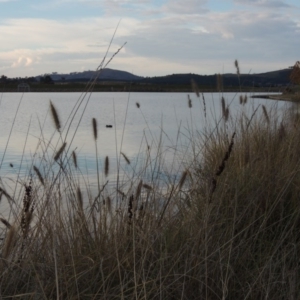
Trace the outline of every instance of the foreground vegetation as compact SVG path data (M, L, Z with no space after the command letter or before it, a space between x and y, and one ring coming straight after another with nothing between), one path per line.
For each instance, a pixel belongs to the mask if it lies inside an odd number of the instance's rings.
M126 185L119 180L113 189L108 190L105 181L101 182L99 172L97 193L78 183L76 153L70 153L63 137L59 117L55 107L51 104L53 120L61 140L53 153L48 144L44 143L41 161L33 161L32 173L24 184L22 196L18 199L7 193L5 187L1 188L2 201L7 201L10 206L10 215L1 218L2 225L0 292L1 298L44 299L287 299L300 299L299 265L300 231L300 160L299 151L300 143L299 120L296 110L288 111L278 118L276 111L268 111L264 106L258 107L249 115L244 114L234 118L230 116L230 109L222 98L221 104L223 115L215 126L205 128L201 133L191 132L191 149L182 157L183 171L179 179L173 180L170 173L167 186L157 179L154 173L145 179L145 173L155 165L163 165L159 153L154 158L147 147L145 164ZM98 133L97 122L94 118L92 124L96 150ZM121 163L130 164L125 152L120 154ZM103 177L109 173L109 160L107 157ZM240 97L241 105L247 105L247 97ZM189 98L187 109L192 109L192 102ZM194 86L196 94L200 97L198 90Z

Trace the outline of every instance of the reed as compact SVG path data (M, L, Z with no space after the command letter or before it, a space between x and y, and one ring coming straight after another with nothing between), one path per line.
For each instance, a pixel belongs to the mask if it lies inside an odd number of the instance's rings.
M268 124L270 123L270 121L268 113L266 108L265 105L262 105L262 108L265 119Z
M105 158L104 171L106 178L108 176L109 172L109 158L107 155Z
M188 107L191 108L192 108L192 101L189 95L188 96Z
M43 177L40 172L38 168L35 166L33 166L33 168L39 179L42 185L44 186L44 181Z
M75 151L72 151L72 157L74 165L76 169L78 168L77 161L77 156Z
M65 141L60 148L58 150L54 156L54 160L57 161L58 161L66 147L66 146L67 145Z
M180 179L178 185L179 190L181 190L186 180L189 173L188 170L185 170L182 174Z
M56 109L51 100L50 102L50 109L52 118L56 128L58 132L60 131L61 127L61 125L59 117Z
M178 154L171 163L172 172L168 174L163 149L147 141L140 153L143 162L140 167L135 166L124 153L118 150L128 166L120 171L118 185L107 180L108 173L113 179L113 171L107 155L104 164L104 172L97 169L97 175L104 181L95 189L96 180L88 175L80 177L83 172L78 166L75 152L59 162L59 169L52 159L59 160L66 146L65 142L54 155L51 147L43 147L40 162L33 160L32 168L36 176L17 179L22 188L11 197L2 185L0 192L7 198L1 200L10 203L8 216L0 217L2 238L0 272L0 293L2 298L48 299L200 299L231 299L298 299L300 291L298 266L300 245L300 212L299 201L300 169L299 148L300 144L299 121L292 112L288 111L279 119L273 110L262 106L261 114L257 113L259 106L249 113L245 106L241 110L241 116L229 115L229 105L222 97L221 102L222 115L212 127L208 125L203 132L190 132L189 142L184 151L174 145L174 151ZM98 136L97 122L92 119L93 138L96 143ZM242 105L248 105L245 95L239 99ZM56 133L61 142L61 132ZM180 168L174 169L177 162ZM164 172L163 180L159 175ZM264 109L268 117L267 123Z
M127 164L130 164L130 161L128 157L122 152L121 153L121 154L125 160Z
M14 242L17 234L15 226L11 226L5 239L5 243L2 252L2 257L5 259L7 259L9 255L12 251Z
M217 74L217 89L220 93L221 92L223 91L223 78L221 74Z
M192 87L193 91L199 99L200 96L200 91L198 86L194 79L192 79L191 82Z
M6 220L4 218L0 218L0 221L9 229L12 227L10 223Z
M92 121L93 133L94 139L96 142L98 135L97 122L95 118L93 118Z

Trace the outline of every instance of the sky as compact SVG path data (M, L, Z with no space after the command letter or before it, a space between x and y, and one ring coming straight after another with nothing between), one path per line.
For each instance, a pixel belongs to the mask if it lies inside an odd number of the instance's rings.
M192 73L204 75L231 73L235 72L234 61L238 60L241 73L258 73L287 68L300 59L300 0L294 0L85 0L0 0L0 76L16 77L35 76L54 72L63 73L77 72L97 69L107 52L106 63L121 48L106 67L127 71L140 76L160 76L178 73Z

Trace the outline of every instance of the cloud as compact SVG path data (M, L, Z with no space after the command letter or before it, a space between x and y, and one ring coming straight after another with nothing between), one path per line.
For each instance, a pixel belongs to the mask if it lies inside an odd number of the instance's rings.
M298 59L300 33L299 18L291 9L260 9L261 5L266 5L272 1L258 1L236 0L243 4L252 3L253 7L249 9L234 8L230 11L216 12L207 10L207 0L189 0L185 1L167 0L156 5L154 1L147 1L140 5L138 1L85 1L84 5L102 5L106 13L100 17L91 17L62 20L49 20L41 18L15 19L2 19L0 23L0 70L7 75L22 76L37 75L54 71L65 72L96 68L104 55L119 21L118 14L124 14L109 53L109 57L127 40L127 45L111 62L110 67L131 71L138 75L147 76L187 72L206 74L212 74L223 70L234 71L233 62L236 58L240 60L241 69L247 72L252 69L256 72L270 70L291 65ZM114 11L113 7L117 8L118 13L114 16L109 15ZM273 5L279 5L282 1L273 1Z
M84 64L90 69L96 68L106 52L110 41L115 30L118 19L112 19L92 18L66 22L41 19L12 19L4 21L0 25L1 44L0 53L0 67L3 71L3 65L10 66L7 70L10 74L19 72L17 76L27 75L35 67L38 73L30 75L37 75L41 72L76 70L77 66ZM110 57L125 41L120 38L120 36L129 34L136 23L136 20L124 19L124 25L118 29L117 35L120 39L120 43L114 42L109 53ZM100 47L91 47L91 45L100 45ZM45 68L43 71L42 66Z
M32 65L33 61L33 59L29 57L26 57L22 56L20 57L19 57L17 61L13 62L12 66L10 67L14 68L19 67L23 67L21 66L27 67L31 65Z
M207 13L209 9L205 8L205 4L206 5L208 1L206 0L184 0L186 1L178 0L168 0L168 2L162 8L164 12L174 13L179 14L200 14Z
M263 7L272 8L284 8L290 7L290 5L283 1L277 0L235 0L236 3L246 5Z

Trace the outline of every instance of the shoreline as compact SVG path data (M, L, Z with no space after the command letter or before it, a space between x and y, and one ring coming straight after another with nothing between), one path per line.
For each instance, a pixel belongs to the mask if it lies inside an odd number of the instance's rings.
M54 93L63 92L86 92L89 88L94 92L141 92L150 93L154 92L169 93L193 93L195 92L191 85L192 84L142 84L121 82L115 83L97 83L91 87L88 83L70 83L62 84L56 83L52 84L38 83L29 83L29 92L35 93L36 92ZM235 86L225 86L221 89L219 89L214 85L199 85L197 89L198 89L200 93L241 93L283 93L283 87L273 87ZM18 83L0 83L0 92L3 93L18 92L22 93L25 89L18 89Z
M299 102L300 100L300 95L298 94L286 94L272 95L269 94L265 95L252 95L251 98L259 98L273 100L282 101Z
M153 93L194 93L195 91L189 86L146 86L124 86L120 85L116 86L111 86L95 85L91 91L94 92L130 92ZM22 92L31 93L62 93L83 92L87 92L87 86L81 84L68 86L68 85L61 86L55 85L50 86L48 85L43 85L39 86L35 85L30 86L30 91L22 91L18 90L16 86L4 86L0 84L0 93L24 93ZM214 87L203 87L199 86L199 92L202 93L280 93L283 91L279 88L267 88L239 87L232 87L226 88L221 91Z

